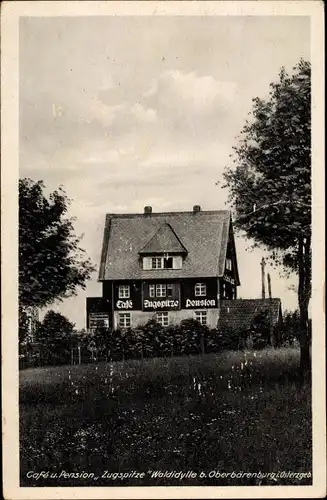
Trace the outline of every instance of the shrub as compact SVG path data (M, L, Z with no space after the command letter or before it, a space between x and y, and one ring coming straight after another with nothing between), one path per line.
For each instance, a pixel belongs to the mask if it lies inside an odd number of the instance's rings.
M172 325L168 327L164 327L152 319L136 328L120 329L112 330L107 328L99 327L93 335L88 334L57 338L50 338L43 348L40 365L67 364L71 362L72 354L72 347L74 350L73 357L75 361L86 363L94 361L120 361L135 359L198 355L208 353L218 353L225 350L234 351L241 350L248 346L247 341L250 332L253 339L253 348L261 349L267 346L269 335L269 328L267 328L267 318L264 314L256 317L250 329L246 330L231 328L221 331L217 329L210 329L193 319L185 319L178 325Z

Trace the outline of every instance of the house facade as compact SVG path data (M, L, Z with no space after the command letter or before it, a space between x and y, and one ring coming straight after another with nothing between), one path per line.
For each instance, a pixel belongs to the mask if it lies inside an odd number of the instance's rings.
M113 329L135 327L152 319L164 326L175 324L186 318L193 318L210 328L217 327L221 300L235 300L237 296L237 288L240 284L231 215L229 211L203 211L197 204L192 211L186 212L152 213L152 207L145 207L143 214L108 214L106 218L99 275L99 280L102 284L102 297L87 299L87 327L90 331L100 324Z

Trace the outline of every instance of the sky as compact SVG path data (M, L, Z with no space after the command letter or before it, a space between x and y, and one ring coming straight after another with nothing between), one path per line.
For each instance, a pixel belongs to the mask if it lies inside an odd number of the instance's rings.
M233 146L251 110L253 97L267 97L270 83L277 80L279 71L283 65L289 72L301 57L310 61L310 19L306 17L284 16L123 16L87 17L26 17L20 19L19 94L19 162L20 176L44 181L48 193L62 185L71 200L70 214L77 218L74 224L77 235L83 234L82 245L98 270L106 213L142 213L145 205L152 206L154 212L191 210L196 203L204 210L226 209L228 191L216 185L216 181L221 181L224 167L229 164ZM236 235L236 246L241 284L237 296L244 298L259 298L261 293L261 250L248 251L250 243L241 235ZM55 304L51 308L64 314L80 328L85 327L85 301L87 296L101 296L101 287L95 271L85 291L80 290L77 296ZM295 275L287 280L267 265L266 272L270 272L273 296L281 298L283 309L296 309L297 301Z

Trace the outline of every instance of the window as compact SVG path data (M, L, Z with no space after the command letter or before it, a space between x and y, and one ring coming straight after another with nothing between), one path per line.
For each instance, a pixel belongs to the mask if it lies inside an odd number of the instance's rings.
M159 257L153 257L151 260L152 263L151 268L154 269L163 269L163 258Z
M131 317L130 313L120 313L119 316L119 326L122 328L127 328L131 327Z
M157 298L169 297L169 298L173 297L173 285L171 284L159 284L153 285L155 284L150 284L149 287L149 297L152 298L159 297Z
M232 260L229 258L227 258L226 261L226 270L227 270L231 271L232 267Z
M168 326L169 324L168 312L159 312L157 313L156 314L156 319L157 323L158 323L163 326Z
M121 299L126 298L130 298L130 286L128 285L119 285L119 298Z
M173 267L173 258L171 257L168 257L164 258L164 268L167 269L172 269Z
M156 287L156 297L166 297L166 285L164 284L157 284Z
M90 313L89 316L89 329L91 330L95 330L98 328L109 328L109 317L107 313Z
M195 313L195 317L196 321L197 321L202 325L207 325L207 311L196 311Z
M206 284L204 283L199 283L195 284L195 296L206 296Z
M151 269L173 269L173 257L152 257L151 260Z

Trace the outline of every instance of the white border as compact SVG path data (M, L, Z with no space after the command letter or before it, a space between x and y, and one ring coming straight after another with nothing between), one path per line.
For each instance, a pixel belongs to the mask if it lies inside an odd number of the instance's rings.
M1 129L2 175L1 225L2 235L2 363L3 389L2 393L3 415L3 461L4 497L10 499L31 499L76 498L80 499L113 498L242 498L309 498L324 497L326 493L325 371L325 365L324 264L325 248L323 231L325 214L324 203L324 33L323 1L246 1L154 2L150 1L132 2L74 2L70 1L52 2L2 2L1 17L1 49L2 55L1 76L2 88ZM19 487L18 401L17 337L18 325L17 275L18 265L18 195L17 190L18 168L18 25L20 16L64 16L114 15L152 15L161 16L184 15L195 16L202 15L219 16L224 15L311 16L311 28L313 108L312 112L313 176L313 283L312 301L313 335L313 482L313 486L239 487L77 487L33 488Z

